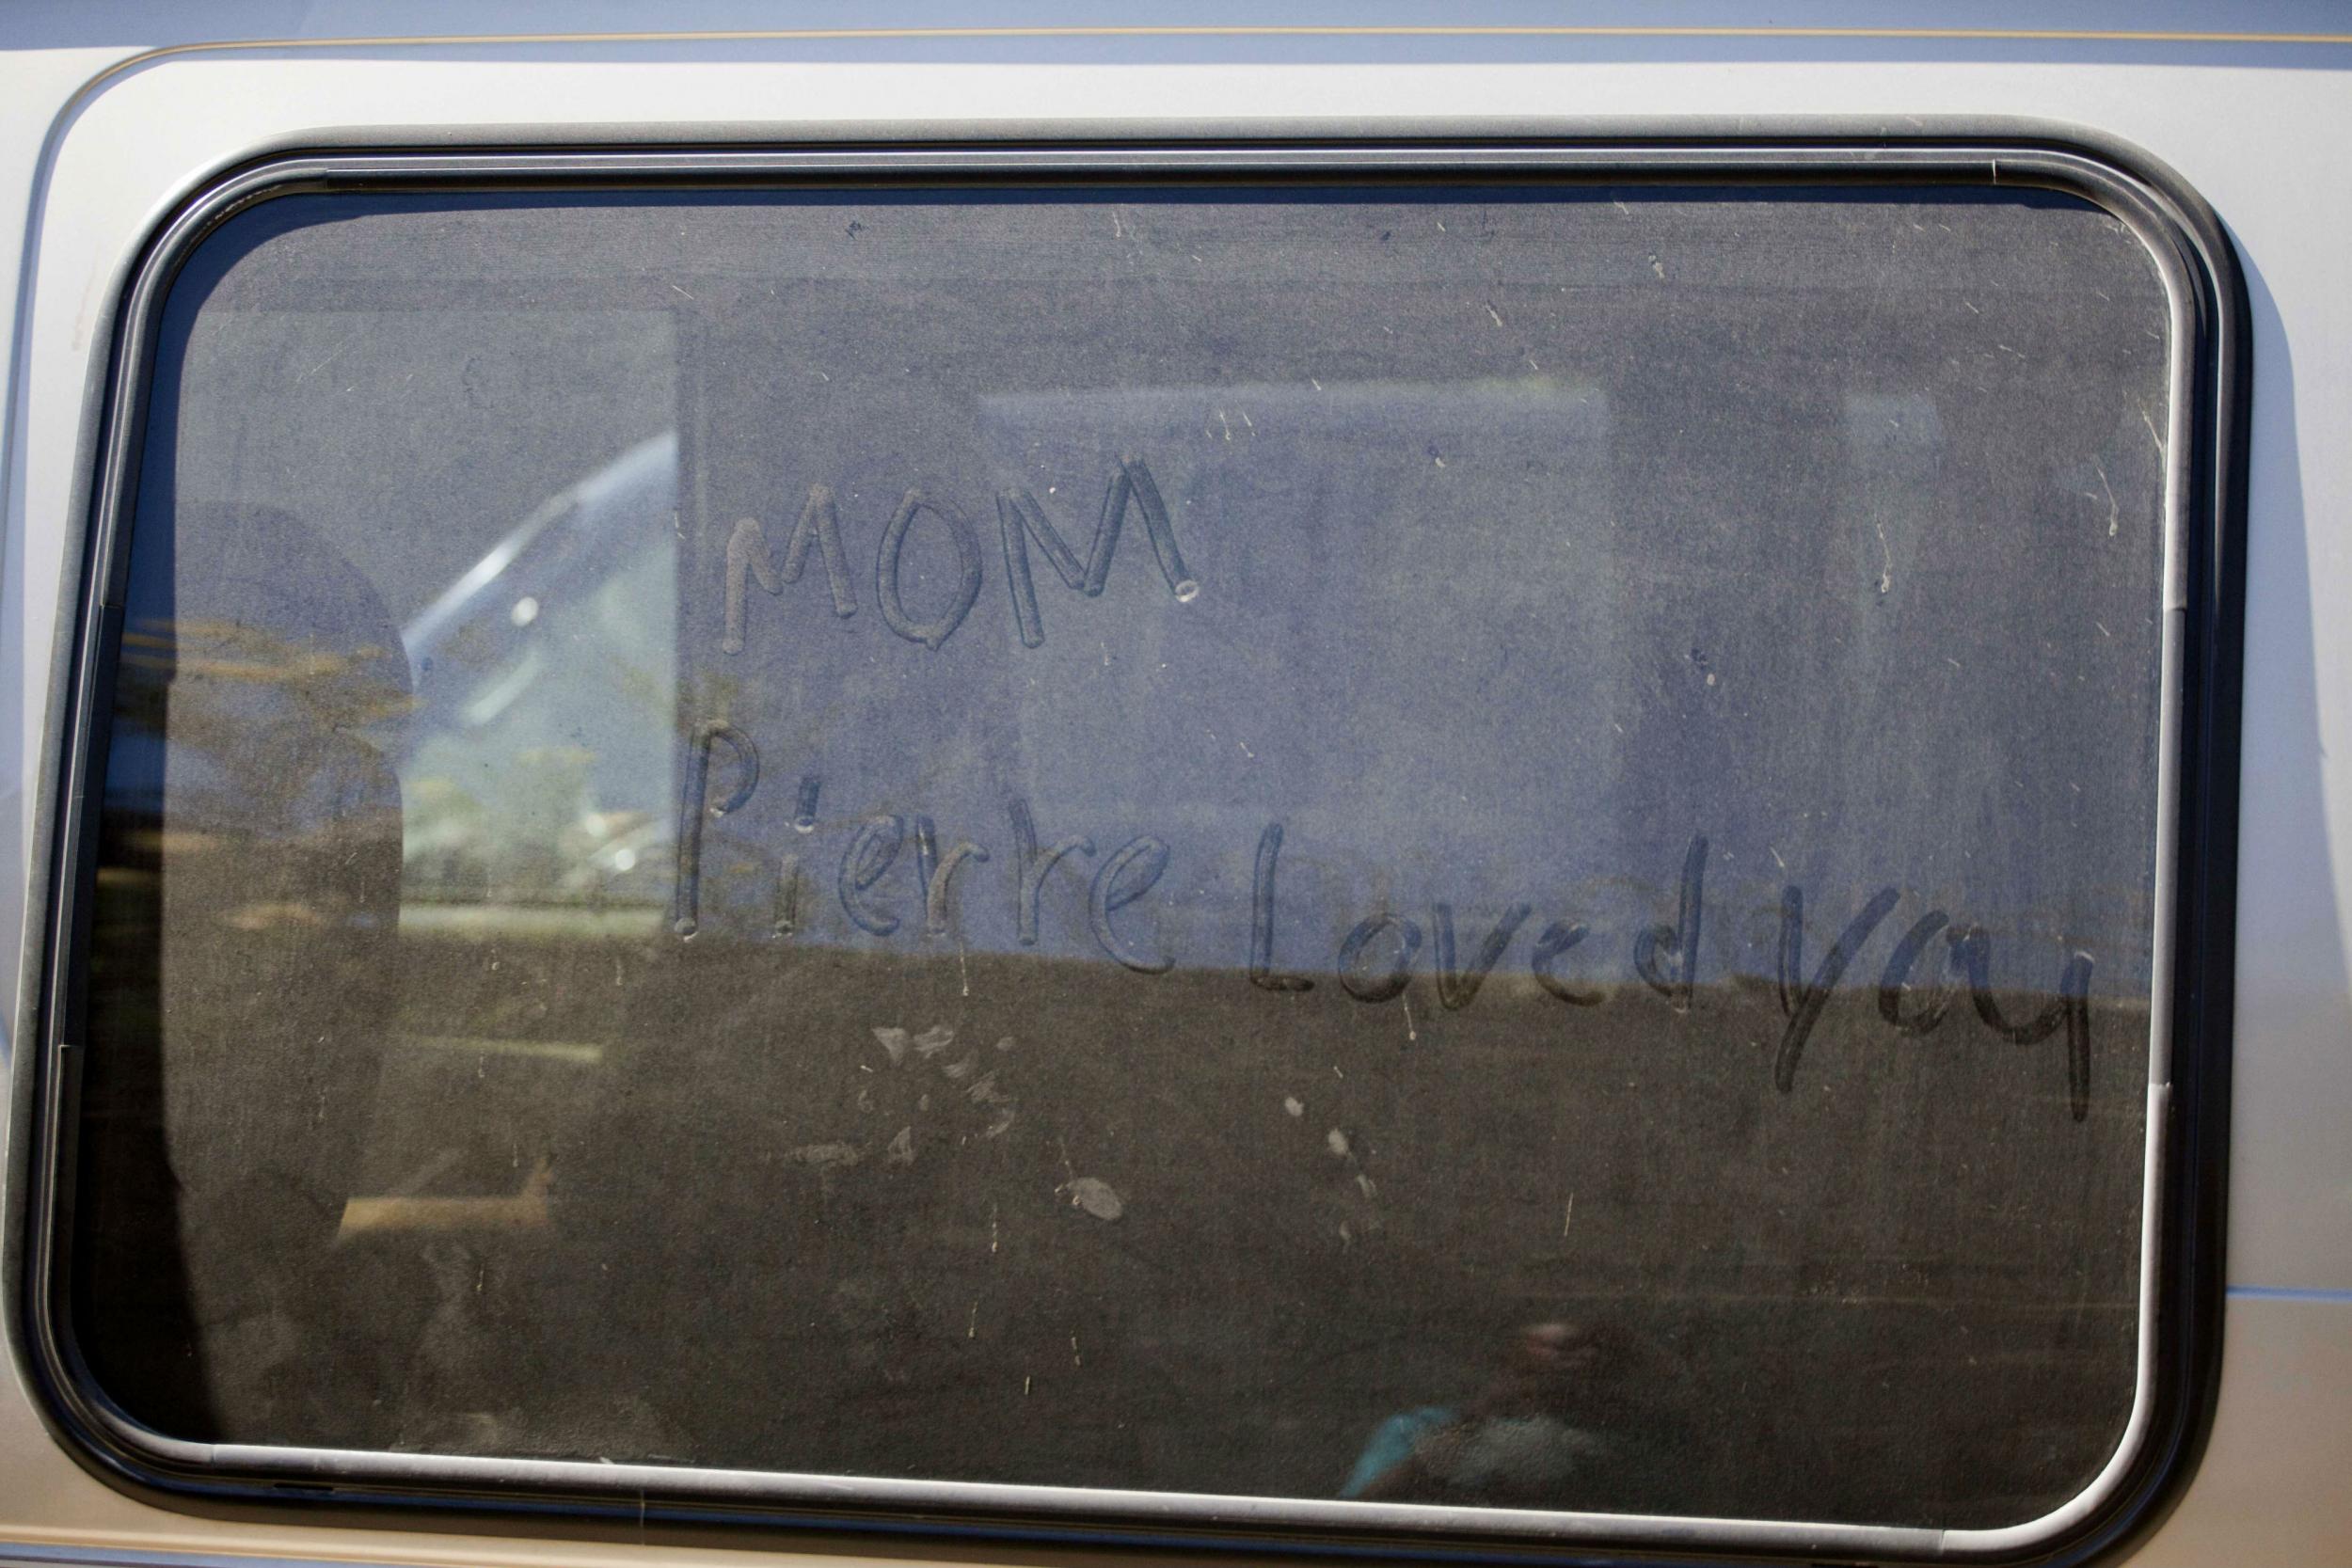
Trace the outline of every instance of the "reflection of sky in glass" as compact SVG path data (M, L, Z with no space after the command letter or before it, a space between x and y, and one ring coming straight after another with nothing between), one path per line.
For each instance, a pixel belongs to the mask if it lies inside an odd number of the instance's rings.
M1683 217L1677 274L1612 242L1558 254L1541 204L1473 206L1477 263L1461 275L1449 232L1406 202L1338 219L1375 248L1333 250L1304 272L1273 209L1161 201L1122 216L1106 256L1214 261L1223 291L1089 273L1095 216L1077 204L982 207L963 215L974 267L881 242L928 233L922 204L879 201L833 237L774 250L751 208L714 204L707 265L767 267L791 289L726 284L684 415L703 428L683 491L675 431L618 442L614 431L680 417L669 328L649 312L455 310L405 318L274 303L235 271L192 331L189 376L258 378L258 399L184 399L181 485L275 500L340 541L404 620L419 705L399 744L409 898L428 903L675 905L679 809L701 726L721 720L759 750L764 777L737 810L701 817L692 893L703 930L765 936L785 898L802 942L866 942L834 885L859 823L884 815L978 847L952 912L966 947L1010 950L1024 902L1009 811L1023 800L1048 838L1092 841L1043 884L1042 951L1101 958L1083 896L1090 867L1139 836L1169 845L1167 870L1129 913L1184 964L1235 963L1250 928L1253 846L1280 821L1284 903L1311 952L1328 958L1361 918L1447 904L1494 919L1522 903L1626 941L1670 911L1687 846L1705 835L1718 966L1769 969L1782 886L1857 907L1881 886L2041 947L2095 946L2103 987L2145 980L2154 463L2137 440L2157 358L2026 366L2014 344L2056 308L2015 292L1994 251L1963 247L1885 264L1820 247L1811 272L1764 273ZM1176 603L1134 505L1099 594L1071 593L1034 531L1024 536L1041 645L1021 646L996 501L1014 489L1083 557L1122 455L1153 475L1200 592ZM809 483L827 486L845 557L745 588L746 647L719 653L720 543L745 515L781 561ZM953 538L933 510L916 515L898 561L907 616L954 624L936 651L892 633L877 599L883 525L911 485L960 513L977 585L961 611ZM2058 395L2106 410L2020 467L2023 407ZM928 879L913 851L866 889L918 940ZM318 240L294 219L255 254L355 261L351 232ZM485 276L526 257L490 217L479 230ZM369 509L389 497L463 527L395 528ZM485 436L499 420L537 427L527 465ZM1056 347L1023 309L1055 297L1073 346ZM302 462L358 420L341 469ZM836 325L846 309L866 322L849 356ZM778 885L787 855L809 885L798 898Z

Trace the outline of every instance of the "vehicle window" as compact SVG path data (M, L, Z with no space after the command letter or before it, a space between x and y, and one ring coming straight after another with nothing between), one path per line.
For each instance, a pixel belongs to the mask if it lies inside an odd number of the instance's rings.
M2148 246L2091 202L2031 188L1517 182L288 194L223 222L171 285L148 387L84 948L69 1328L96 1388L137 1423L197 1441L1308 1499L1970 1528L2033 1520L2081 1491L2118 1448L2137 1385L2152 998L2169 970L2158 931L2173 324Z

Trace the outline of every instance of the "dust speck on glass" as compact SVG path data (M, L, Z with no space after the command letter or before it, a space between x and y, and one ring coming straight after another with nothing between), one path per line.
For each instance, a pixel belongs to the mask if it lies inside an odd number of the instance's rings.
M2117 1447L2134 1393L2156 871L2169 317L2144 245L2089 202L2028 190L1503 184L283 196L223 224L171 285L151 385L99 820L71 1248L72 1336L107 1399L166 1435L232 1442L1202 1493L1978 1528L2035 1518L2081 1490Z

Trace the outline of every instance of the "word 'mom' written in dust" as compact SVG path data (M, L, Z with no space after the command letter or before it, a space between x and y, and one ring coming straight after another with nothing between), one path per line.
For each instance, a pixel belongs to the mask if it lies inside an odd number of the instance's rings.
M1528 928L1522 962L1543 994L1569 1007L1597 1008L1611 1000L1608 990L1560 973L1590 933L1586 924L1558 917L1534 926L1533 903L1512 902L1483 933L1460 929L1451 902L1431 904L1427 927L1396 909L1373 910L1353 925L1329 959L1337 985L1354 1002L1376 1006L1404 997L1424 947L1440 1008L1466 1010ZM2068 953L2052 1001L2022 1020L2012 1017L1993 986L1991 938L1982 927L1931 909L1911 919L1883 960L1876 989L1877 1012L1898 1037L1920 1038L1940 1029L1963 985L1979 1022L2004 1040L2028 1046L2063 1035L2072 1119L2087 1119L2090 1088L2090 952ZM1167 974L1176 964L1139 930L1122 928L1122 912L1148 895L1168 869L1174 850L1166 839L1139 833L1099 857L1091 837L1042 840L1027 801L1007 801L1012 853L1006 865L1018 942L1035 947L1041 937L1041 895L1051 873L1066 864L1088 882L1087 934L1111 961L1140 975ZM945 847L930 816L883 814L859 819L832 870L832 894L851 927L883 940L900 931L903 918L885 878L911 859L923 937L946 938L957 928L957 908L993 855L983 844L962 839ZM1808 972L1804 890L1791 884L1782 890L1775 967L1777 1002L1787 1021L1774 1056L1774 1087L1792 1093L1808 1039L1848 972L1901 901L1897 888L1879 889L1854 911ZM682 938L698 931L703 830L749 803L759 783L758 750L744 732L722 721L703 726L690 758L679 828L671 928ZM1708 844L1703 835L1692 837L1680 868L1675 919L1636 928L1628 957L1637 980L1678 1013L1692 1010L1699 974ZM1250 986L1274 994L1303 994L1319 983L1308 974L1278 967L1276 884L1285 831L1274 822L1262 831L1250 864L1249 930L1235 953ZM803 931L808 876L797 848L778 859L770 935L787 940ZM820 779L801 778L792 824L798 833L815 832ZM731 753L734 788L713 800L709 784L715 748ZM1942 973L1928 989L1915 985L1915 974L1941 937Z
M1033 540L1068 589L1100 596L1129 510L1138 512L1160 571L1177 603L1190 603L1200 588L1184 562L1165 500L1142 458L1125 455L1111 475L1088 555L1082 562L1033 494L1015 488L1001 491L996 499L1001 547L1016 628L1025 646L1039 648L1045 639L1027 545ZM897 636L936 651L961 627L979 598L984 574L982 546L977 531L950 498L918 489L908 489L880 537L874 560L873 593L884 625ZM829 584L834 613L844 621L857 615L859 603L834 494L825 484L812 484L779 562L762 522L749 515L737 521L725 546L722 651L732 656L744 650L752 584L775 596L802 579L812 553L821 561ZM928 516L956 551L958 578L951 601L929 619L917 619L907 608L901 581L904 553L916 524Z

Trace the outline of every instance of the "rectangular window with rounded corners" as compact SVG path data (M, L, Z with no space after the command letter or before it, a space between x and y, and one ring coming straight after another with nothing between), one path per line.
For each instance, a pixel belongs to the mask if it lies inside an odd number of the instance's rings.
M2194 1202L2217 1066L2215 703L2225 639L2226 288L2171 197L2086 157L1927 146L1861 163L1837 149L1010 156L310 160L231 181L162 235L128 297L95 514L53 927L31 1325L63 1425L151 1484L387 1497L499 1494L786 1517L860 1512L1211 1539L1788 1547L1884 1558L2048 1546L2146 1495L2192 1420Z

